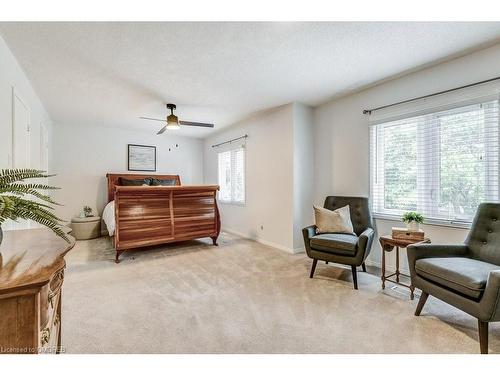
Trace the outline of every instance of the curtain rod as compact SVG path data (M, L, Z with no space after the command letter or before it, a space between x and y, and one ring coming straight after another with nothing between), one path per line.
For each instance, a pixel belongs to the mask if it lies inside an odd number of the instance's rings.
M397 105L403 104L414 101L431 97L443 94L462 89L482 84L490 82L497 80L500 80L500 76L497 77L478 82L446 90L435 93L422 96L394 103L371 109L367 109L363 110L363 114L367 114L369 115L374 111L378 110L383 109Z
M246 134L243 136L228 140L229 141L222 142L211 146L212 148L220 146L228 143L232 143L234 141L242 139L245 139L249 136Z

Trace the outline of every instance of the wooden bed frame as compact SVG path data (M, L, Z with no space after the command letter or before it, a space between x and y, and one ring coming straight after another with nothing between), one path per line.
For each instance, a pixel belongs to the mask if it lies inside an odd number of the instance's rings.
M181 186L179 175L107 174L108 184L108 201L115 200L115 219L116 223L114 241L116 253L115 263L119 263L119 255L126 250L161 244L207 237L212 239L213 245L217 246L217 239L220 232L220 218L216 198L216 194L219 189L219 185ZM176 179L176 186L119 186L120 177L128 179L143 179L149 177L161 179Z

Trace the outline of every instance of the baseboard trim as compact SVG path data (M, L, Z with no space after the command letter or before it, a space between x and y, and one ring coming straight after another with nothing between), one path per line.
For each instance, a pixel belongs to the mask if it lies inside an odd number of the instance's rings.
M306 251L304 246L299 247L293 249L294 254L305 253L305 251Z
M300 248L298 249L294 249L281 245L275 243L261 238L255 237L250 236L238 231L234 230L230 228L222 228L221 230L228 233L236 235L240 237L254 241L262 244L268 246L287 252L293 254L300 252Z

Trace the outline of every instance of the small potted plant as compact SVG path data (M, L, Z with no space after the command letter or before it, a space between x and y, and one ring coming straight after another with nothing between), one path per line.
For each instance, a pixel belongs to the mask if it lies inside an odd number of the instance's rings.
M2 240L2 230L1 226L8 218L15 221L19 219L32 220L50 229L58 236L69 242L70 240L62 228L63 222L53 213L53 205L57 205L50 196L42 191L57 189L57 188L44 184L38 183L24 183L28 179L43 179L51 176L42 171L31 169L5 169L0 171L0 245Z
M419 212L409 211L411 212L406 212L402 217L402 221L407 224L407 229L411 231L418 231L419 229L420 224L424 223L424 218L422 214L418 213Z
M92 208L88 206L84 206L83 208L84 216L87 217L91 217L93 216L92 209Z

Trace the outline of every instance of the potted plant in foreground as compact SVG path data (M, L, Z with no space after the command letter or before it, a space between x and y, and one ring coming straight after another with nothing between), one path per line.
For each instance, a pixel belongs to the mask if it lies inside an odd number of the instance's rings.
M51 177L43 171L32 169L5 169L0 171L0 245L3 237L1 226L7 219L17 220L22 219L32 220L52 230L58 236L69 242L70 240L62 228L63 222L53 213L53 206L58 204L49 196L42 191L47 190L58 189L48 185L37 183L24 183L28 179L37 179Z
M418 231L419 229L419 225L423 223L424 219L423 215L417 212L412 211L410 212L406 212L402 217L402 221L407 224L407 229L413 231Z

